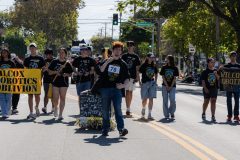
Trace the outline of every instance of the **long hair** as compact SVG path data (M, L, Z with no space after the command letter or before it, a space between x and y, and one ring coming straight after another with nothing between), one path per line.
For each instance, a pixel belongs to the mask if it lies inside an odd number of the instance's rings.
M144 62L144 64L148 64L148 58L147 56ZM153 60L151 63L152 68L153 67L155 67L156 66Z
M175 67L174 57L172 55L168 55L167 58L169 62L170 63L166 65L169 65L172 67Z
M0 53L1 55L1 60L3 60L3 58L2 54L4 51L8 53L8 57L9 61L11 58L11 54L7 48L3 48L5 49L2 49Z

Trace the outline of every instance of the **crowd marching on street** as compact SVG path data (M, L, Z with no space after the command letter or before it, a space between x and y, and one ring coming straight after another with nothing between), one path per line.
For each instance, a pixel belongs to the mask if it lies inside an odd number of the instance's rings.
M96 61L91 55L91 48L83 45L80 49L80 55L72 61L67 60L69 56L66 48L60 48L58 51L58 58L53 58L53 49L46 49L44 53L44 57L39 54L35 43L29 44L30 55L23 60L17 56L11 57L10 51L6 48L2 48L0 62L0 70L12 68L41 69L42 73L42 84L44 91L44 105L41 109L39 105L40 101L40 94L28 94L29 115L27 115L27 120L33 120L40 116L40 110L47 115L48 112L52 113L55 118L60 121L64 118L63 113L65 108L66 96L69 85L69 79L73 74L76 78L76 92L78 96L78 102L80 107L81 92L90 90L94 93L99 93L102 99L102 121L103 125L102 132L102 136L107 136L110 129L110 111L113 105L115 118L120 136L125 136L129 131L125 128L122 110L122 98L125 97L126 109L126 117L132 117L131 106L136 83L139 83L142 102L141 115L143 119L153 120L152 111L154 102L153 100L157 98L158 76L162 76L162 92L163 116L168 120L175 120L176 104L176 84L179 71L175 64L173 55L168 55L165 60L165 64L160 69L156 63L156 56L152 53L146 54L145 60L141 61L139 55L135 53L135 43L132 41L126 41L128 52L123 54L124 46L122 42L116 41L112 43L112 49L104 50L103 48L101 60ZM231 61L218 69L214 67L215 61L212 57L207 59L207 67L201 74L201 79L203 90L204 101L202 107L202 119L206 120L206 112L209 102L211 107L211 121L216 122L215 112L218 93L221 68L240 68L240 65L236 63L237 53L231 51L230 56ZM5 120L12 114L18 113L18 103L21 98L20 94L0 93L1 119ZM226 91L227 103L227 121L239 121L239 88L233 91ZM232 103L232 94L235 102L233 110ZM51 102L51 108L46 107Z

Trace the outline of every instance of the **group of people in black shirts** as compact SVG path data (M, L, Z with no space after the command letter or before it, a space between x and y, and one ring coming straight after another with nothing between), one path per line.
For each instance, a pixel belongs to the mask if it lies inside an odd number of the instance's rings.
M218 94L219 84L220 74L222 69L225 68L236 69L240 69L240 65L237 62L237 56L238 54L234 51L230 53L230 61L228 64L221 66L218 70L214 67L215 61L213 58L208 58L207 61L207 68L202 72L201 77L202 82L204 99L203 106L202 119L206 121L206 110L208 106L208 105L210 101L211 107L211 112L212 116L211 119L214 123L216 120L215 116L216 106L216 102ZM226 91L227 105L228 114L227 115L227 121L229 122L233 120L238 122L240 121L239 116L239 93L240 91L238 87L230 91ZM234 103L234 108L233 110L232 103L232 96L234 97L235 105Z
M154 54L150 53L146 55L145 61L141 63L139 56L134 51L135 45L133 41L127 41L128 52L123 54L123 43L113 41L112 50L103 50L102 59L97 61L90 57L91 52L87 46L82 46L80 52L80 56L76 58L71 62L67 61L68 55L66 48L59 48L57 60L53 58L53 51L50 49L45 50L45 59L37 53L37 44L31 43L29 47L31 53L23 62L17 57L12 58L9 49L1 49L0 69L15 68L41 69L43 74L44 101L44 105L42 109L42 113L47 113L47 107L49 99L49 93L51 89L51 96L52 107L51 112L58 120L62 120L66 97L67 90L69 86L69 77L74 73L76 77L76 89L80 104L81 92L91 89L93 93L100 93L102 99L103 127L102 134L107 137L110 127L110 115L111 105L113 106L118 130L121 136L124 136L129 132L124 126L121 104L122 106L122 97L125 97L126 105L126 116L131 117L131 104L136 83L139 82L141 90L142 108L141 113L143 120L145 117L146 108L148 105L148 120L154 120L151 113L153 106L153 99L157 97L157 84L158 74L162 75L162 82L163 114L166 119L175 119L176 103L176 79L179 75L178 68L175 66L174 57L169 54L166 59L166 65L162 66L160 73L155 62L155 58ZM207 60L207 68L202 72L201 76L204 100L203 105L202 119L206 120L206 112L209 102L211 105L212 121L216 121L215 115L216 103L218 92L221 67L218 71L214 67L215 61L212 57ZM9 117L11 111L13 114L18 113L17 107L20 95L18 94L0 93L0 102L2 118L5 119ZM235 120L239 122L239 89L226 92L228 113L227 117L227 121ZM29 110L30 112L26 119L34 119L40 115L39 107L40 99L40 94L29 94L28 97ZM223 66L227 68L240 68L236 61L237 53L231 51L230 58L231 62ZM233 113L232 104L232 95L234 95L235 104ZM33 98L35 98L35 106L33 103ZM33 113L34 109L34 105L36 113ZM12 105L12 110L9 109Z

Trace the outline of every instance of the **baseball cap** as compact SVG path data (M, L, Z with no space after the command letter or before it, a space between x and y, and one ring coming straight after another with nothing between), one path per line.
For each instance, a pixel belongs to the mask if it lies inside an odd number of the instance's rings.
M88 50L88 47L86 45L82 45L80 48L80 51L84 50Z
M31 43L30 42L29 47L33 47L37 48L37 47L36 43Z
M153 53L149 53L148 52L147 57L152 58L156 57L155 56Z

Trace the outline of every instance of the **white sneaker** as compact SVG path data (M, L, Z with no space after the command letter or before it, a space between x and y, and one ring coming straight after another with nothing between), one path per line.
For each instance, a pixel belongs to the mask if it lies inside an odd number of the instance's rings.
M58 117L58 108L56 106L54 109L54 117Z
M36 119L35 115L32 113L30 113L27 117L27 119Z

